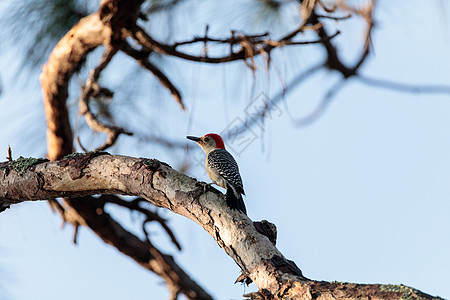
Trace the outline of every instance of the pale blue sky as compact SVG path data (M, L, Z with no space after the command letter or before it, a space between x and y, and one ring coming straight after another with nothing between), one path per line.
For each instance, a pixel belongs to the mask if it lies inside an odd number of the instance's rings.
M278 106L282 114L267 120L264 132L254 129L257 139L236 158L240 167L247 196L245 201L252 220L267 219L278 226L278 247L285 256L295 261L307 277L320 280L366 283L403 283L433 295L450 298L450 120L450 95L410 94L370 87L355 80L350 80L335 98L322 118L310 126L296 129L291 120L308 114L338 77L323 70L295 90ZM60 217L51 213L45 201L16 205L0 215L0 290L4 290L9 299L167 299L168 295L163 281L101 241L86 229L81 229L77 247L71 243L73 230L69 225L62 230ZM410 1L406 4L384 0L378 2L373 40L374 53L361 72L368 76L416 84L450 84L450 46L449 7L437 1ZM184 64L177 69L171 61L166 66L177 84L183 88L188 113L183 113L164 91L156 95L157 109L170 111L166 121L156 125L172 139L183 142L186 134L199 135L210 132L221 132L236 118L245 116L244 110L253 98L261 92L273 97L282 86L275 71L268 78L262 69L257 75L252 95L252 74L239 63L222 66ZM7 145L12 144L14 157L45 154L45 127L37 74L24 83L13 85L15 49L0 56L0 73L4 87L0 100L0 155L5 157ZM161 209L161 214L169 218L184 249L179 253L155 226L153 241L175 256L176 260L207 290L218 299L239 299L244 292L256 290L254 284L247 288L232 284L239 274L239 268L197 224ZM314 47L285 49L274 60L286 82L322 54ZM124 155L154 157L179 168L184 152L170 153L158 147L137 146L130 137L120 137L120 144L110 152ZM349 60L353 55L354 42L360 42L361 32L354 23L341 25L344 34L338 38ZM140 231L127 211L111 209L131 230ZM195 166L188 174L202 180L208 180L201 166ZM200 17L214 16L206 7L195 11ZM202 158L201 149L193 147L189 155ZM144 119L143 125L151 130L154 120ZM202 23L186 30L201 32ZM110 77L120 83L122 73ZM138 107L143 108L148 99L144 96ZM143 74L143 82L152 77Z

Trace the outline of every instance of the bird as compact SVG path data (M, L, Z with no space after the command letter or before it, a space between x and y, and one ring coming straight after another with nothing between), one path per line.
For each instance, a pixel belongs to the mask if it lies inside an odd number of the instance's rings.
M238 210L247 215L246 207L243 201L242 195L245 195L243 184L239 171L239 168L234 158L225 148L224 142L220 135L212 133L210 133L201 137L187 136L186 138L195 142L202 148L206 155L205 164L206 171L212 182L214 184L227 189L226 198L226 203L229 208Z

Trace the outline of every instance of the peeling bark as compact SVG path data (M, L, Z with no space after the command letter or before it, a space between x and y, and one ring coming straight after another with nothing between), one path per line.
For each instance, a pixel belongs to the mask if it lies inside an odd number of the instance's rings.
M256 299L404 299L406 294L411 299L432 299L432 297L414 289L402 286L376 285L363 285L347 283L335 283L312 281L305 278L295 264L284 257L266 235L260 234L250 219L236 210L231 210L226 206L223 194L205 184L176 171L166 164L155 160L122 156L86 154L70 157L60 161L33 164L22 173L10 167L11 162L1 163L0 168L0 207L24 201L46 199L58 197L80 197L96 194L119 194L143 197L156 206L163 207L191 219L204 228L260 289L258 293L250 295ZM71 199L75 206L77 199Z

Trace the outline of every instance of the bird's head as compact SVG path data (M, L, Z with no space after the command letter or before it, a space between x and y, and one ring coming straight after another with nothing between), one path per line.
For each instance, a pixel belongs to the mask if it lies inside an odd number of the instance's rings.
M225 149L224 143L222 139L219 135L212 133L205 135L201 137L187 136L186 138L196 142L205 152L206 153L214 149L220 148Z

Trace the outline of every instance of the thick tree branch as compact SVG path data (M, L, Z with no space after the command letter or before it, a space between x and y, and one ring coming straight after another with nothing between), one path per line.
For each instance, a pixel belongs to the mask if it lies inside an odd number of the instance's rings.
M379 299L401 299L406 293L413 294L415 299L432 299L432 297L410 288L403 290L384 285L362 285L343 283L334 283L311 281L302 276L301 271L290 261L286 259L266 236L259 233L250 219L236 210L231 210L226 206L224 196L216 190L187 176L176 171L169 166L156 160L119 156L103 155L92 157L88 154L71 157L60 161L42 163L36 162L29 167L13 168L12 162L0 163L0 207L28 200L35 200L59 197L81 197L94 194L117 194L132 195L145 198L156 206L167 208L194 221L204 228L260 289L259 293L250 295L256 299L358 299L362 298ZM115 231L120 224L111 224L100 230ZM106 233L101 235L105 241L115 244L120 241L108 241ZM75 206L84 199L71 199ZM105 214L101 211L90 210L90 213ZM158 257L151 250L150 255ZM137 249L136 244L129 249ZM84 219L96 220L92 217ZM141 241L134 240L138 245Z
M66 103L68 92L68 87L69 81L74 72L80 68L86 57L90 52L108 40L111 33L110 29L104 26L100 19L98 13L93 14L84 18L78 23L61 39L52 52L47 62L44 66L40 77L42 88L44 95L43 99L47 124L47 139L48 157L52 160L58 159L67 154L72 153L73 149L73 138Z

